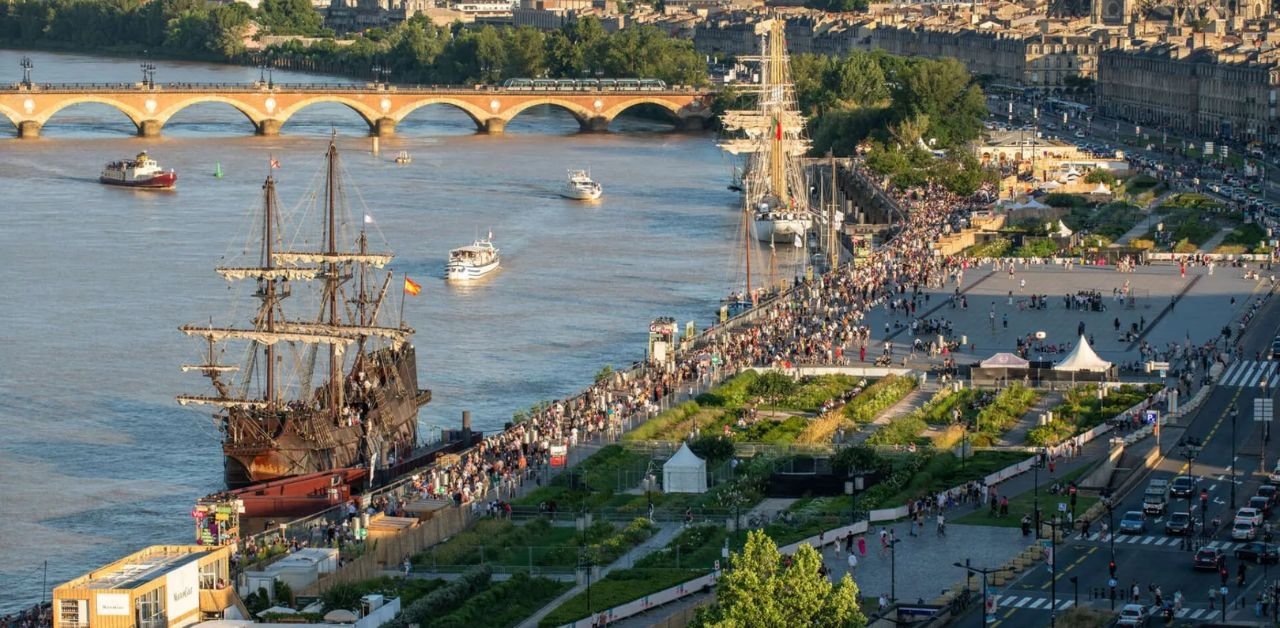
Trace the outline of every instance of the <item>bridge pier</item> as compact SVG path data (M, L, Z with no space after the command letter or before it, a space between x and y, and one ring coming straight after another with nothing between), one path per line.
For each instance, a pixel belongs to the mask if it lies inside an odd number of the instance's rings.
M283 121L269 118L259 121L256 125L256 134L263 136L275 136L279 135L280 130L283 125Z
M700 132L706 129L706 124L708 119L700 116L690 116L682 118L679 127L680 130L686 132Z
M379 119L374 123L373 134L379 137L391 137L395 135L396 120L385 117Z
M579 120L580 128L581 132L586 133L604 133L608 132L608 128L611 120L603 116L595 116Z
M155 137L159 136L163 125L163 122L159 120L143 120L138 125L138 135L141 137Z
M32 120L18 122L18 137L24 139L31 139L38 138L42 127L42 123Z
M480 128L480 132L488 134L502 134L505 128L506 120L502 118L495 117L484 120Z

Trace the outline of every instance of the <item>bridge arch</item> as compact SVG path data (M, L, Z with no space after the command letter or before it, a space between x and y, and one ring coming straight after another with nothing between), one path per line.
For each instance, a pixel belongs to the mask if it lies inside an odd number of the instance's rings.
M450 106L459 110L466 114L479 128L483 128L485 120L493 116L480 107L460 99L445 97L428 97L410 103L401 107L387 116L399 123L418 109L428 106L437 104Z
M195 105L209 103L220 103L229 105L241 113L253 124L256 129L261 120L267 117L265 114L237 99L213 95L199 95L176 102L154 116L154 119L158 120L163 124L167 123L171 118L187 108Z
M282 127L293 115L306 108L320 103L335 103L343 105L353 110L368 124L371 131L376 129L378 120L384 116L371 107L351 98L333 95L323 95L301 100L268 116L277 121Z
M13 125L15 129L18 129L20 125L20 121L25 118L16 111L4 105L0 104L0 115L2 115Z
M629 109L644 105L652 105L668 114L666 118L678 128L684 123L684 119L680 114L685 108L672 103L668 100L655 96L640 96L615 105L599 115L610 122Z
M59 112L69 107L81 104L102 104L113 108L121 112L133 122L137 128L141 130L144 120L148 119L148 115L121 101L107 97L87 95L68 98L57 102L54 106L44 111L38 116L32 119L42 127Z
M541 105L548 105L566 110L576 119L583 128L587 128L595 114L587 108L571 101L552 97L528 99L510 107L501 112L501 117L508 123L515 119L519 114L530 108Z

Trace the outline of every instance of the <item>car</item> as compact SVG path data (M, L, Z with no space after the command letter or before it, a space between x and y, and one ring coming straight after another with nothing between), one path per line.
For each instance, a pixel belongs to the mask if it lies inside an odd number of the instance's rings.
M1221 550L1214 548L1209 548L1205 547L1196 552L1193 561L1193 568L1197 570L1209 570L1216 571L1225 565L1225 556Z
M1197 521L1185 512L1175 512L1170 514L1165 523L1164 529L1166 535L1180 535L1185 536L1194 534L1197 527Z
M1171 493L1174 497L1183 498L1191 496L1194 492L1195 488L1195 479L1189 476L1178 476L1171 482Z
M1251 541L1255 539L1257 535L1257 528L1248 521L1238 519L1232 524L1231 535L1232 540L1245 541Z
M1083 130L1079 130L1081 131L1076 131L1074 135L1077 138L1084 138L1086 135Z
M1140 604L1127 604L1121 609L1115 625L1120 626L1143 626L1147 625L1150 616L1146 607Z
M1265 484L1260 486L1256 492L1257 496L1266 498L1271 505L1274 506L1278 497L1280 497L1280 490L1275 486Z
M1248 505L1249 507L1258 511L1265 517L1270 515L1271 507L1271 502L1267 497L1256 495L1250 498Z
M1262 512L1255 508L1247 507L1242 507L1237 512L1234 518L1235 522L1246 522L1253 526L1261 526L1263 519Z
M1251 542L1243 545L1235 550L1234 554L1237 559L1253 561L1260 564L1265 563L1275 564L1280 561L1280 547L1274 544L1259 542Z
M1145 533L1146 529L1146 518L1143 512L1139 511L1128 511L1123 516L1119 524L1119 532L1136 534Z
M1280 337L1278 337L1273 340L1271 347L1271 355L1273 359L1280 358ZM1277 465L1280 466L1280 464Z

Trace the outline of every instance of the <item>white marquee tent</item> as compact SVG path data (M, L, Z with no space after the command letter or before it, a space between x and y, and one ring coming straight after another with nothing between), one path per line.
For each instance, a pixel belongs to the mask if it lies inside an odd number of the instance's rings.
M663 487L665 493L703 493L707 492L706 465L704 460L700 458L690 450L686 442L663 466Z
M980 368L1027 368L1030 362L1012 353L1002 352L993 355L980 363Z
M1075 372L1084 371L1106 371L1111 367L1111 363L1100 358L1090 346L1086 337L1081 335L1074 349L1060 362L1054 366L1055 370Z

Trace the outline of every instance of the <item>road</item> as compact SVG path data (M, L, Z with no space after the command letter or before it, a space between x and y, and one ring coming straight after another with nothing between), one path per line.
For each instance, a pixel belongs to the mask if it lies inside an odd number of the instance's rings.
M1200 149L1207 138L1168 132L1156 126L1144 126L1096 114L1086 118L1070 117L1069 123L1085 133L1086 137L1076 138L1073 131L1063 126L1061 112L1049 113L1040 112L1041 124L1052 124L1053 128L1042 128L1043 136L1056 135L1070 142L1089 141L1108 144L1125 151L1127 155L1148 158L1185 173L1182 179L1189 187L1193 178L1199 178L1203 186L1221 181L1224 171L1221 162L1208 163L1173 153L1156 150L1146 150L1148 145L1159 145L1172 142L1182 145L1189 143ZM1033 104L1024 100L1014 101L1010 116L1009 100L988 101L992 120L1013 126L1031 124L1033 120ZM1280 182L1269 174L1272 170L1280 169L1280 155L1269 155L1263 170L1263 195L1266 200L1280 200ZM1230 154L1244 156L1245 152L1239 143L1231 143ZM1140 141L1135 132L1139 130L1148 137Z
M1243 338L1246 359L1231 365L1185 428L1185 436L1200 437L1204 445L1191 465L1178 447L1149 476L1169 480L1183 473L1197 478L1196 500L1171 500L1169 508L1180 512L1189 508L1196 519L1221 517L1225 528L1207 540L1208 545L1225 549L1230 576L1227 599L1235 605L1243 596L1245 609L1228 611L1228 619L1238 612L1241 618L1253 619L1253 603L1264 581L1264 569L1250 563L1243 591L1235 585L1238 561L1231 552L1240 544L1230 540L1228 527L1233 516L1231 466L1236 465L1235 501L1243 506L1266 478L1263 465L1275 465L1280 445L1273 445L1264 453L1261 423L1252 420L1252 400L1264 393L1258 384L1267 376L1274 383L1280 364L1252 360L1255 351L1268 352L1272 338L1279 332L1280 299L1270 299ZM1119 595L1138 584L1144 605L1152 604L1147 585L1156 583L1169 600L1179 590L1186 601L1178 617L1189 622L1220 619L1222 606L1218 600L1210 612L1207 592L1222 586L1218 573L1192 570L1193 551L1180 547L1180 538L1163 535L1164 517L1148 518L1146 533L1104 538L1095 524L1090 537L1081 539L1077 529L1057 549L1059 569L1056 580L1046 563L1034 567L999 592L999 607L990 626L1018 627L1051 625L1051 607L1056 615L1076 605L1104 609L1112 608L1109 599L1092 599L1091 590L1107 590L1108 566L1114 548ZM1116 522L1128 510L1140 510L1145 480L1127 495L1121 495L1113 512ZM961 626L976 627L984 625L977 607L958 622ZM1201 488L1209 493L1208 515L1201 515L1198 495ZM1228 410L1234 403L1240 409L1234 429ZM1170 428L1161 437L1178 439L1180 429ZM1071 582L1072 577L1078 578L1078 598ZM1280 578L1280 568L1272 566L1272 575ZM1267 394L1274 396L1275 387L1268 387ZM1115 609L1125 602L1116 599Z

